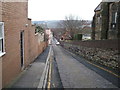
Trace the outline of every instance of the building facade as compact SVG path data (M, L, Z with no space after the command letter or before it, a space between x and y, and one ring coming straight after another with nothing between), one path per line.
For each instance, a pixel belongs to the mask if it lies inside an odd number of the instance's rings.
M120 2L102 2L96 7L95 11L94 9L95 14L93 18L92 25L92 38L97 40L110 39L115 39L119 38L118 36L120 24L119 22L120 14Z
M39 37L40 37L38 32L38 34L35 34L35 27L36 26L32 25L31 19L28 19L28 2L27 0L23 0L23 2L20 2L20 0L15 0L19 2L1 2L2 6L2 10L0 15L2 15L2 19L0 21L1 26L0 31L0 67L0 88L4 88L7 85L13 80L14 80L17 75L26 67L44 50L47 45L47 43L43 41L44 42L40 42Z
M120 33L120 2L111 2L113 3L109 3L109 17L110 15L109 20L109 24L108 37L110 39L115 39L119 38L119 33L120 35L119 31Z
M48 44L52 44L53 33L52 33L51 29L46 29L45 32L48 37Z
M2 58L0 56L0 90L2 89ZM2 2L0 0L0 22L2 22Z

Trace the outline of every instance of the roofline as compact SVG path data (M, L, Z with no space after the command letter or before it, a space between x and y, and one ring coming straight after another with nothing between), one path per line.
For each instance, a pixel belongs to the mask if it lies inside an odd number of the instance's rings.
M100 3L94 10L94 12L96 12L96 8L97 9L100 4L102 4L102 2L100 2ZM101 11L99 10L97 10L97 11Z
M28 18L28 20L33 20L30 18Z

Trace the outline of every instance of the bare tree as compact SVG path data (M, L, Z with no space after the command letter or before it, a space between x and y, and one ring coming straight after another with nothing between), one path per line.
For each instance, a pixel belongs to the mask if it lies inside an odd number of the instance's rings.
M70 32L71 37L73 38L74 34L78 33L81 28L82 24L82 20L80 20L78 16L68 15L70 16L65 16L65 20L63 20L58 24L62 26L61 27L66 29L66 30Z

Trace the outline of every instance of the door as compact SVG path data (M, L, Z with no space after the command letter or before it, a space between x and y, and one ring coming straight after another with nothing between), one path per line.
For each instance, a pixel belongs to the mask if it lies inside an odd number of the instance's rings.
M25 66L24 65L24 31L21 31L20 34L20 48L21 60L21 67Z

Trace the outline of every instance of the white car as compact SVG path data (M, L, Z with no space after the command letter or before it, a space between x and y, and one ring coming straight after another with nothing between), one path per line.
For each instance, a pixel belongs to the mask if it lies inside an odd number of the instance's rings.
M56 45L59 45L61 43L57 42L56 41Z

